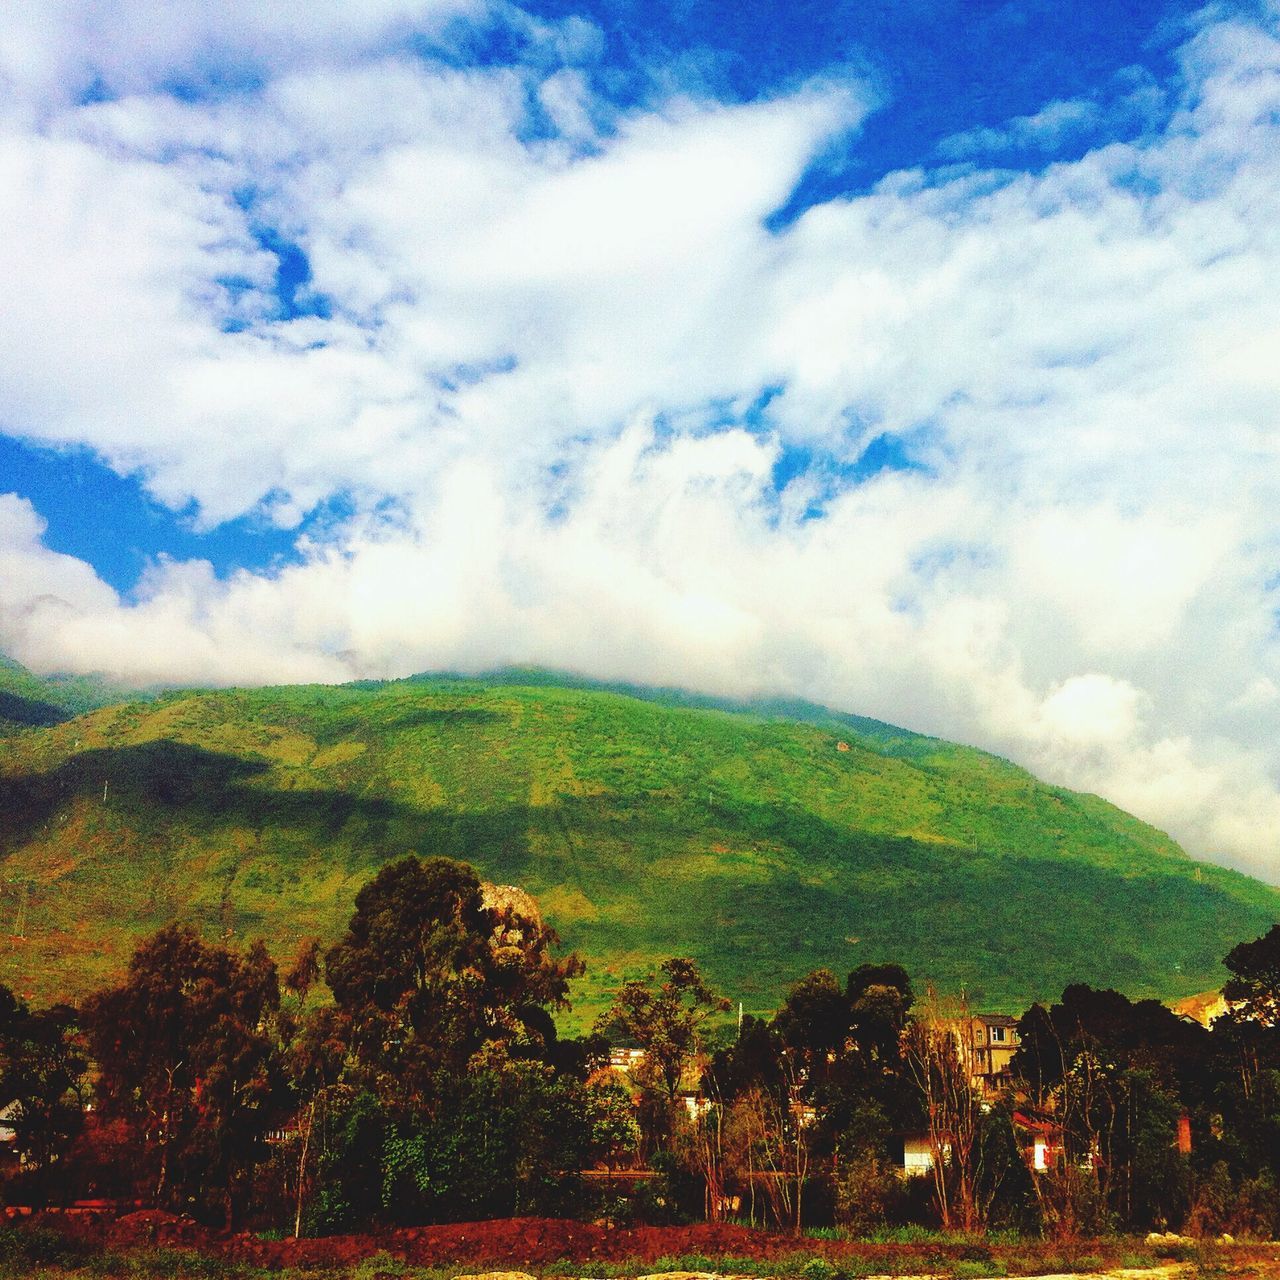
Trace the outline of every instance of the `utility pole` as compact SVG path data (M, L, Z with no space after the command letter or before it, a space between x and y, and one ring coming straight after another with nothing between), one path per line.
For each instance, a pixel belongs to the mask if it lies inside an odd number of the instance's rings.
M14 927L14 934L17 938L25 939L30 886L28 881L22 881L18 887L19 898Z

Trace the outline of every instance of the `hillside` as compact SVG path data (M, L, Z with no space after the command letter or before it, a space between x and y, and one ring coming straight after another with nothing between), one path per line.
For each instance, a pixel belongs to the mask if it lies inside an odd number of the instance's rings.
M0 737L33 727L43 727L59 723L92 709L120 702L126 696L135 697L94 677L70 676L38 677L4 655L0 653Z
M1165 835L1098 799L1045 785L1007 762L974 750L795 703L722 708L669 691L636 696L518 672L483 680L441 678L349 686L182 692L99 710L0 740L1 979L38 998L82 993L122 967L134 938L177 916L198 919L211 936L264 937L282 958L309 932L332 937L349 914L355 890L383 862L410 850L468 858L488 879L525 886L591 969L578 992L580 1019L620 981L672 953L694 954L725 992L751 1009L771 1008L788 982L821 963L843 972L863 961L893 960L990 1008L1016 1009L1075 980L1118 986L1132 994L1181 995L1218 985L1221 955L1280 919L1280 890L1190 859ZM25 902L26 938L9 938Z

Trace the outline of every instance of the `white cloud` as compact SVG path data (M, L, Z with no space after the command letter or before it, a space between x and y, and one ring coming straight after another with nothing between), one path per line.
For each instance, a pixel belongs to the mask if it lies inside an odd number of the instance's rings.
M134 93L173 83L214 84L227 77L252 79L317 62L343 64L386 44L418 37L439 37L450 18L483 16L484 0L309 0L304 16L291 6L252 0L224 0L212 5L199 0L134 0L106 6L87 0L9 0L0 12L0 84L7 84L10 109L24 105L40 111L64 105L87 93Z
M938 152L946 158L959 159L1022 148L1052 152L1073 136L1095 128L1101 122L1103 114L1097 103L1086 99L1055 100L1035 113L1017 118L998 128L982 128L951 136L939 144Z
M286 526L338 491L355 503L351 520L302 540L300 564L219 581L206 564L162 561L124 602L82 565L47 551L30 505L0 498L0 647L38 668L99 668L136 681L328 679L527 661L733 693L796 693L1001 751L1056 781L1100 791L1207 853L1280 881L1280 653L1276 633L1280 342L1272 284L1280 275L1280 43L1265 28L1211 21L1183 49L1181 86L1121 85L1149 105L1142 131L1035 174L943 170L893 174L867 195L820 204L781 232L765 226L818 156L856 127L871 94L836 75L759 102L725 104L678 86L644 109L612 103L590 70L600 35L581 26L525 24L536 51L512 67L444 66L405 54L396 33L441 20L445 9L406 4L330 9L297 47L254 25L193 16L145 51L123 25L97 56L114 99L79 107L49 86L75 80L74 5L11 78L19 101L0 137L1 423L31 438L88 444L177 510L194 501L207 525L256 509ZM244 38L262 87L184 104L162 92L163 72ZM304 249L324 308L281 320L262 224ZM1109 104L1054 104L1005 131L1046 138L1115 121ZM851 483L837 477L885 432L919 465ZM820 461L778 494L770 477L784 451L805 447Z

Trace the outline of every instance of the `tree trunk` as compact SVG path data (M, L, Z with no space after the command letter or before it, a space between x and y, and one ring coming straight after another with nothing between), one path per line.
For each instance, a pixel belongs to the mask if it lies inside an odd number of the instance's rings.
M299 1161L294 1238L300 1238L304 1203L304 1195L307 1157L314 1120L316 1102L314 1097L309 1106L306 1126L302 1136L301 1151Z

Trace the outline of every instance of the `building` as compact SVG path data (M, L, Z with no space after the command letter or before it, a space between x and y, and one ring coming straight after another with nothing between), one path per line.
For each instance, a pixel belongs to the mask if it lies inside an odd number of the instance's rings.
M908 1178L925 1176L931 1173L933 1166L933 1149L928 1132L910 1132L902 1135L903 1154L901 1163L902 1175Z
M1002 1092L1010 1082L1009 1065L1019 1046L1017 1027L1018 1019L1004 1014L975 1014L969 1020L968 1050L970 1055L970 1070L973 1086L983 1098L991 1098Z
M1060 1172L1067 1167L1067 1149L1062 1125L1051 1116L1014 1111L1013 1124L1027 1166L1033 1174ZM1086 1153L1078 1153L1074 1162L1079 1169L1093 1172L1101 1165L1101 1158L1095 1142Z
M635 1048L612 1046L609 1052L609 1066L615 1070L625 1073L630 1073L644 1063L646 1052L643 1048Z
M678 1094L685 1108L690 1120L697 1121L710 1112L714 1105L711 1099L701 1094L698 1090L684 1089Z

